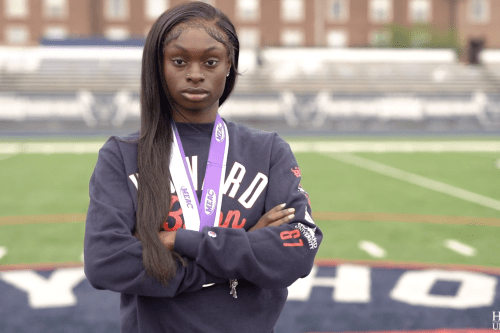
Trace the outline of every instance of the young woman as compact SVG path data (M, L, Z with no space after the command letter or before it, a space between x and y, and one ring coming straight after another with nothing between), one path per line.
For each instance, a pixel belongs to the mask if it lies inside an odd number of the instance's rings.
M311 217L311 209L307 194L300 185L301 174L289 145L275 133L264 133L221 119L218 113L219 106L227 99L235 84L238 66L239 45L235 29L227 17L218 10L202 2L188 2L166 11L152 27L144 47L141 84L141 130L125 138L111 137L100 150L98 160L90 182L90 203L87 216L85 238L85 271L88 279L95 288L121 292L121 332L272 332L287 298L287 289L296 279L309 275L322 235Z

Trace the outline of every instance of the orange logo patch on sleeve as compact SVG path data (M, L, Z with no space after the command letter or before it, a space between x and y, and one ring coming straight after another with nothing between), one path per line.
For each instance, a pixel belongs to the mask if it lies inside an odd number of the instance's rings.
M291 169L291 170L293 173L297 178L301 177L301 172L299 167L298 166L296 167Z

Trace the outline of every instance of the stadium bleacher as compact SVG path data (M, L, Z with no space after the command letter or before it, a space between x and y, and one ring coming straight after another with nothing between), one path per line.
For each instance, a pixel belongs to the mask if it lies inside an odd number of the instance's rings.
M281 121L292 127L302 124L321 127L340 118L417 121L445 118L469 118L488 128L500 125L499 89L500 75L500 57L496 51L485 51L482 66L473 66L460 63L452 50L314 49L272 49L261 50L257 62L257 53L247 50L241 51L239 80L233 95L221 109L221 114L228 119L261 119ZM138 121L140 113L139 95L142 49L138 47L41 47L30 49L0 49L0 121L26 121L37 119L81 120L88 127L105 124L114 127L120 127L127 121Z
M27 95L18 95L10 93L4 93L0 94L0 120L7 120L19 122L22 121L37 121L49 119L75 120L84 122L89 127L93 127L97 125L97 120L92 111L92 106L94 102L94 96L88 91L81 91L69 98L67 96Z
M374 96L370 98L365 97L359 99L352 96L347 96L332 95L325 91L318 94L316 101L318 112L312 122L314 126L319 127L329 120L334 120L344 118L375 119L388 121L397 119L415 121L442 119L470 118L475 120L484 127L498 126L500 113L498 101L494 100L489 100L486 94L478 91L471 94L459 96L455 95L452 97L440 95L406 96Z

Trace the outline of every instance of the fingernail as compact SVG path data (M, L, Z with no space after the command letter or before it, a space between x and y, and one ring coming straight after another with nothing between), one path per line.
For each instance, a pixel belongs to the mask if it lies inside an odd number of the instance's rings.
M295 208L290 208L289 207L288 212L293 213L295 212Z
M291 214L287 217L291 220L295 217L295 214Z
M280 208L284 208L286 205L286 203L282 203L280 206Z

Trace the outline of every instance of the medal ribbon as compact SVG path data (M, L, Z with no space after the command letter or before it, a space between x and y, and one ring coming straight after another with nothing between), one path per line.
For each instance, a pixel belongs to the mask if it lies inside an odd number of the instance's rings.
M219 222L222 199L222 189L224 182L229 140L228 136L227 127L221 117L217 114L212 134L202 194L200 203L198 200L189 169L178 131L173 122L174 139L170 167L172 178L183 212L185 224L187 229L200 231L205 227L218 226Z

